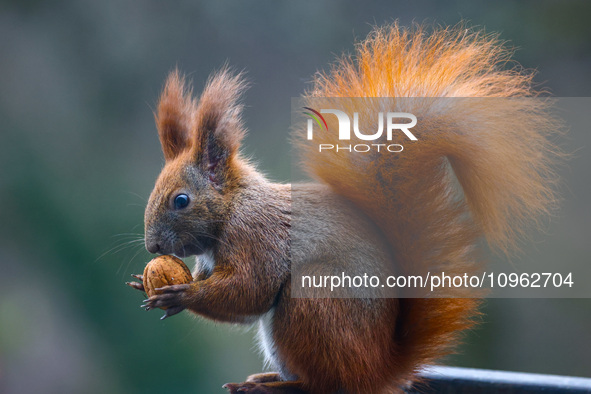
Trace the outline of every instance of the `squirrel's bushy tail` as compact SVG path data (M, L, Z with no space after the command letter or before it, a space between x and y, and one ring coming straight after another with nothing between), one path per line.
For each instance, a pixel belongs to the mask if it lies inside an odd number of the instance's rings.
M474 250L478 240L484 237L493 248L505 253L514 249L530 224L548 212L555 201L553 163L559 153L551 142L551 136L559 127L549 114L547 101L537 98L531 86L531 75L515 68L507 69L510 55L496 37L460 27L430 31L418 25L407 31L396 24L374 30L366 40L358 44L354 57L346 56L338 60L328 72L316 74L313 87L304 97L309 106L332 108L338 97L339 106L350 106L351 112L359 112L360 128L375 129L377 113L386 110L412 113L419 119L412 131L419 141L403 140L403 152L352 153L332 150L318 151L318 143L343 144L335 132L317 132L312 141L301 139L298 143L307 171L353 202L378 224L388 239L402 273L420 273L442 271L451 274L471 273L476 269L478 260ZM449 352L460 331L471 325L478 303L472 292L455 293L465 298L400 299L401 313L397 329L399 378ZM327 114L328 130L336 130L336 117ZM372 99L360 105L358 97L391 97L383 101Z

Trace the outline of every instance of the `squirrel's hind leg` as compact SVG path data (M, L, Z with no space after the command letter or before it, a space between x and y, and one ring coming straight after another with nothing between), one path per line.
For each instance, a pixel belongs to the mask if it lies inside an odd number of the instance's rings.
M308 391L304 390L302 382L298 381L270 381L258 383L256 382L249 381L242 383L229 383L224 385L223 387L229 390L229 393L234 394L242 394L246 393L251 394L309 394ZM271 375L280 376L277 374L268 373L270 374L258 374L249 376L249 378L275 378Z
M269 372L271 373L260 373L251 375L247 377L246 382L253 383L263 383L276 382L281 381L281 378L279 373L273 372Z

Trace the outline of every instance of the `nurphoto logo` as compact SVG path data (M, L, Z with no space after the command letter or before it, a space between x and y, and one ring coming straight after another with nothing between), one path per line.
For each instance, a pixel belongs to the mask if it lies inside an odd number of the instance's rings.
M359 129L359 112L353 112L353 127L351 128L351 118L343 111L335 109L322 109L318 111L309 107L302 107L307 111L303 113L311 117L307 121L307 140L314 140L314 124L317 125L321 132L333 132L329 128L327 122L322 114L331 114L336 116L338 121L338 137L340 141L350 141L352 136L351 131L352 128L355 137L360 140L377 142L378 138L383 140L384 128L384 123L386 123L386 141L391 142L395 133L402 132L410 141L417 141L416 136L409 130L417 124L417 120L416 116L410 113L400 112L379 112L377 118L377 131L371 134L366 134ZM403 148L402 144L392 143L351 144L347 145L322 143L319 146L319 152L332 150L337 151L358 152L362 153L372 151L402 152ZM409 120L401 123L400 120Z

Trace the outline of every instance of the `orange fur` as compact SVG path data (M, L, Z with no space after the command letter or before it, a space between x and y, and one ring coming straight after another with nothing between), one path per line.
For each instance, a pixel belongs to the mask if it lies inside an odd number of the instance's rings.
M158 110L155 117L159 135L163 150L164 155L166 160L173 159L177 154L188 146L190 142L189 137L192 126L192 119L196 104L192 96L192 90L186 88L185 78L179 74L179 70L175 70L169 75L159 101Z

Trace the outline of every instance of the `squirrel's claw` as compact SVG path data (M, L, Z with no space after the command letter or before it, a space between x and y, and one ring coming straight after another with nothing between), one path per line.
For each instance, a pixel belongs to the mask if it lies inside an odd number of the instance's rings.
M143 275L133 274L131 276L140 281L138 282L135 281L125 282L126 286L127 285L137 290L145 292L145 290L143 284Z
M184 310L185 308L181 306L177 306L175 307L171 307L165 310L165 314L159 319L162 320L163 320L169 317L177 314Z
M224 388L228 390L230 394L238 394L242 393L257 394L266 394L276 392L280 392L275 390L274 391L272 387L268 387L263 384L254 383L250 382L238 383L240 384L232 383L228 383L222 386ZM281 392L287 392L282 389ZM288 391L290 393L293 391Z
M139 282L131 281L133 282L125 282L126 285L130 286L130 287L140 291L145 291L144 288L143 284Z
M143 275L141 274L131 274L131 276L135 278L136 279L137 279L141 282L143 282Z
M239 384L233 383L226 383L221 387L229 391L229 393L237 393L237 390L239 386Z
M187 284L182 284L180 285L172 285L157 289L155 290L163 292L160 294L154 295L143 301L142 307L148 310L158 308L166 309L165 315L161 319L165 319L178 313L185 309L185 293L191 286Z

